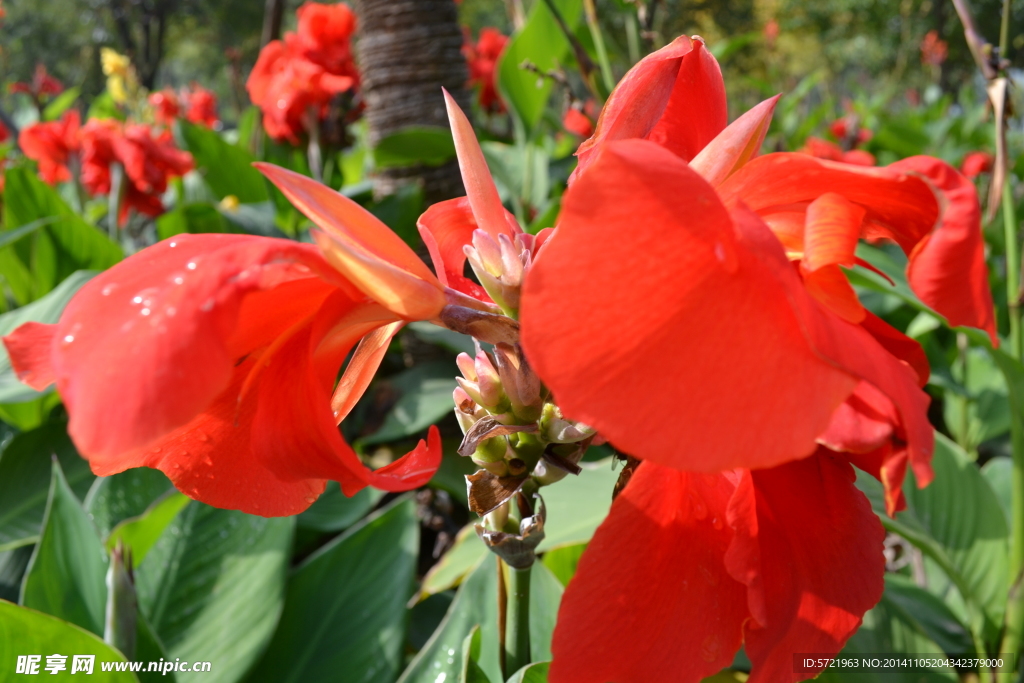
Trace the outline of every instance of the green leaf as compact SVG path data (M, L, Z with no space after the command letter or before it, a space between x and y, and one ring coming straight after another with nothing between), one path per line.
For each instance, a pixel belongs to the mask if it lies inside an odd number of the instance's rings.
M232 194L243 204L252 204L269 201L270 197L264 177L251 164L255 159L245 149L227 142L215 131L186 122L181 122L181 131L188 149L193 155L196 167L219 200Z
M540 490L548 512L545 527L546 537L539 547L541 552L589 541L598 527L607 515L612 503L612 491L620 473L612 469L612 458L608 458L592 463L581 463L582 471L578 476L569 475L556 484Z
M0 233L0 248L5 247L16 242L25 236L31 234L40 228L55 222L56 217L47 217L38 219L15 229Z
M974 644L968 630L940 597L916 584L909 578L899 574L885 573L885 599L887 606L905 622L916 626L947 654L954 655L961 655L974 652Z
M414 575L419 544L419 526L414 502L406 497L375 514L315 553L300 565L289 579L284 611L272 640L248 680L281 683L305 681L350 681L390 683L398 672L402 645L404 641L405 607Z
M294 523L292 518L262 518L193 502L186 507L165 530L136 571L139 607L167 649L168 657L191 661L216 662L211 673L178 673L181 682L232 683L242 678L271 637L282 607Z
M90 271L79 271L69 276L55 289L37 301L0 316L0 337L9 334L26 322L56 323L71 297L97 273ZM4 346L0 344L0 403L17 403L38 399L53 389L37 392L19 381L11 366L10 359Z
M455 157L455 146L450 129L446 127L428 126L410 126L397 131L381 139L373 149L373 155L376 166L382 168L402 167L415 165L438 166Z
M478 663L481 647L481 636L479 626L474 626L470 634L464 639L462 647L462 667L459 678L459 683L492 683Z
M1011 528L1011 535L1013 526L1012 509L1012 474L1013 466L1011 457L998 456L991 459L982 466L981 472L990 485L1005 513L1008 524Z
M66 423L56 422L14 436L0 455L0 551L34 543L38 540L52 483L52 465L51 456L55 455L70 486L77 496L84 496L95 478L86 461L79 456L66 432Z
M142 515L153 502L167 493L172 486L170 480L159 470L139 466L111 476L96 478L83 502L86 509L92 517L102 538L106 538L117 524L124 520Z
M497 615L497 564L493 559L479 565L461 585L444 619L434 634L409 665L397 683L435 683L439 680L455 681L460 672L462 644L475 626L480 626L481 648L478 664L491 681L502 681L500 665L498 658L499 649ZM550 643L562 591L561 584L541 563L535 563L531 572L530 618L531 659L538 661L550 659Z
M357 441L361 446L398 440L419 433L453 410L452 393L456 385L451 364L437 361L422 364L401 372L385 380L392 387L402 395L388 413L383 424L378 431Z
M575 545L563 546L557 549L546 552L543 556L542 560L544 564L561 583L566 587L575 573L580 559L588 544L581 543Z
M549 71L563 64L571 49L568 41L545 2L534 2L524 28L509 41L498 64L498 77L499 87L505 99L527 128L531 130L538 124L553 88L553 80L540 77L536 72L520 68L522 64L528 61L543 72ZM553 0L569 30L574 30L578 23L582 12L582 0Z
M507 683L547 683L550 662L538 662L527 665L518 671L509 678Z
M183 508L190 502L189 498L174 490L154 502L143 514L120 522L111 532L105 543L107 550L112 550L120 539L131 552L133 566L137 566L156 542L166 527Z
M68 621L99 635L103 634L106 597L105 576L109 559L91 521L68 484L58 462L55 460L49 498L41 534L23 581L20 604Z
M71 87L61 93L46 105L43 111L43 120L48 121L54 121L60 118L62 114L73 106L80 94L80 88L76 87Z
M40 219L54 217L54 222L9 246L0 249L0 270L16 301L24 304L44 296L77 270L104 270L124 258L121 249L102 232L82 219L62 200L56 191L41 181L26 166L7 169L4 210L5 230L12 230Z
M309 508L297 517L298 527L330 533L343 531L351 526L373 509L384 495L382 491L368 487L363 489L351 498L345 496L336 482L328 482L327 489Z
M858 476L858 484L868 496L886 529L900 535L934 560L951 579L967 603L971 616L970 628L977 634L992 635L1001 623L1006 601L1008 566L1008 530L1004 513L991 488L976 466L961 448L941 434L936 434L936 446L932 464L935 474L934 481L925 489L918 489L912 475L907 477L903 490L907 500L907 508L892 519L885 515L881 487L875 480L866 476Z
M433 565L423 579L420 592L420 598L447 590L457 585L485 559L491 554L475 531L474 524L470 523L459 531L452 546L437 563Z
M155 662L161 660L169 660L167 652L145 617L137 611L136 616L136 651L133 660L143 662ZM176 676L174 672L155 672L143 671L138 673L141 683L151 683L176 681Z
M214 205L207 203L190 203L179 206L157 218L156 223L157 232L159 239L166 239L175 235L186 233L220 233L235 232Z
M944 403L944 421L953 435L969 452L975 451L981 443L1008 432L1010 428L1010 410L1005 379L986 348L972 347L967 350L966 409L963 398L947 393Z
M26 570L34 549L34 545L26 545L12 550L0 552L0 600L5 600L17 602L20 594L20 588Z
M105 672L101 670L100 662L126 662L125 656L105 643L97 636L72 624L49 615L4 601L0 601L0 662L4 662L5 672L11 673L19 655L37 654L42 656L39 668L40 674L49 675L45 668L47 655L56 653L67 655L65 675L69 675L72 668L72 655L95 655L92 674L83 679L95 683L137 683L139 679L131 672Z

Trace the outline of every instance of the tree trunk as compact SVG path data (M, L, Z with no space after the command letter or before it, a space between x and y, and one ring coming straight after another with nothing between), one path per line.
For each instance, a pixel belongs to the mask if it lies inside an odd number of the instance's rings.
M469 75L461 50L463 38L457 19L457 11L453 0L356 0L355 4L359 22L359 36L356 49L362 75L362 89L371 144L406 127L427 125L447 127L448 123L441 88L446 88L465 110L469 109L469 95L465 87ZM455 160L438 167L416 166L381 170L374 179L375 194L381 195L393 193L400 184L422 182L426 201L431 203L465 194Z

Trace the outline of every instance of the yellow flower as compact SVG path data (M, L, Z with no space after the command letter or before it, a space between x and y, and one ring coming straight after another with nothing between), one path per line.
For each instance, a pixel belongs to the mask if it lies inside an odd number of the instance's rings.
M107 80L107 90L116 104L124 104L128 99L128 94L125 85L124 79L119 75L110 75Z
M240 205L240 201L236 195L226 195L219 203L219 208L224 211L233 212L237 211Z
M101 61L103 73L107 76L118 76L123 77L127 75L130 67L130 59L126 55L122 55L111 48L103 47L101 50Z

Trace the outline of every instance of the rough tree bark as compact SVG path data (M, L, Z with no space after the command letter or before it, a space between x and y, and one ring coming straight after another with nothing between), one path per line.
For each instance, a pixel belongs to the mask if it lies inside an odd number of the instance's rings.
M467 112L470 98L466 88L468 72L461 50L463 37L457 19L457 11L453 0L356 0L355 6L359 21L359 35L356 49L362 75L362 87L371 144L405 127L416 125L448 126L441 88L446 88ZM422 182L426 201L435 202L464 194L457 164L453 161L438 167L417 166L383 170L374 179L375 192L382 195L392 193L403 183Z

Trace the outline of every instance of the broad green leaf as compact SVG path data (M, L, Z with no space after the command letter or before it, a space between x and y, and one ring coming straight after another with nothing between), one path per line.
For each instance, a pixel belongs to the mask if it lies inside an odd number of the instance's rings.
M0 551L34 543L38 540L52 483L52 456L56 457L71 488L77 496L83 497L95 478L86 461L79 456L66 432L66 423L56 422L14 436L0 455Z
M724 670L710 677L703 679L702 683L746 683L749 677L747 673L741 671L729 670Z
M16 242L27 235L31 234L44 226L52 223L56 221L57 217L47 217L38 219L15 229L3 232L0 232L0 248L5 247Z
M235 232L214 205L207 203L191 203L181 205L157 218L156 222L157 234L160 239L166 239L175 235L186 233L218 233Z
M542 560L544 564L565 587L574 575L581 557L587 546L585 543L575 544L576 545L563 546L557 549L548 551L544 554Z
M70 275L55 289L36 301L0 316L0 337L9 334L26 322L56 323L67 304L75 293L97 273L93 271L80 271ZM11 366L10 359L4 346L0 344L0 403L15 403L34 400L51 391L37 392L18 380Z
M480 144L503 201L517 202L521 200L527 202L531 207L542 209L547 202L551 188L549 172L550 164L550 157L546 149L537 145L514 146L494 141L487 141Z
M550 666L550 662L537 662L528 665L519 670L509 678L507 683L547 683L548 677L548 671Z
M462 666L459 677L459 683L492 683L478 663L481 647L481 636L479 626L475 626L463 641L462 650Z
M453 366L445 362L429 362L403 371L385 381L402 395L387 415L383 424L378 431L359 440L360 444L367 445L392 441L420 433L453 410L452 393L456 385Z
M82 219L62 200L56 191L41 181L26 166L7 169L4 208L4 224L6 230L12 230L43 218L56 217L55 221L11 245L0 249L0 271L16 301L23 304L40 298L78 270L104 270L124 258L120 247L109 239L106 234Z
M978 633L992 634L1002 620L1006 599L1008 568L1008 529L1003 511L993 491L977 467L959 447L941 434L937 434L932 464L935 474L934 481L925 489L918 489L911 473L903 486L908 508L891 519L884 512L880 485L870 477L858 476L858 484L868 496L886 529L903 537L933 559L951 579L964 598L971 613L971 629Z
M452 546L438 562L428 571L423 580L420 593L421 598L444 591L456 586L486 558L491 554L475 532L474 524L470 523L459 531Z
M438 166L455 157L455 147L450 129L446 127L426 126L410 126L397 131L381 139L373 149L373 155L376 166L380 168L402 167L415 165Z
M71 87L60 94L47 104L43 111L43 119L46 121L54 121L60 118L63 113L73 106L80 94L80 88L76 87Z
M91 516L102 538L106 538L117 524L124 520L142 515L152 503L166 494L172 487L171 481L160 471L155 469L141 467L127 470L111 476L96 478L84 500L84 506Z
M1013 467L1012 458L999 456L991 459L982 466L981 472L991 487L1004 511L1012 533L1013 520L1012 513L1012 475Z
M135 567L142 562L145 556L159 538L163 531L179 512L190 502L189 498L177 491L168 493L156 501L141 515L121 521L111 532L105 543L107 549L112 550L120 540L131 551L131 556Z
M460 673L462 644L475 626L480 626L481 648L478 664L491 681L502 681L498 657L499 649L497 615L497 562L490 558L478 566L461 585L444 619L434 634L409 665L399 679L399 683L435 683L439 680L455 681ZM531 659L538 661L550 659L550 643L562 591L561 584L541 563L535 563L531 572L530 618Z
M914 654L944 656L943 650L926 635L916 623L907 620L902 609L894 606L889 599L887 591L878 605L865 614L862 627L847 641L845 648L836 656L860 659L859 654ZM953 669L939 669L932 671L866 671L858 669L827 669L814 680L825 683L957 683L959 679Z
M11 550L0 552L0 600L6 600L17 603L20 593L20 588L26 570L34 550L34 546L27 545Z
M23 605L63 619L99 635L103 635L105 606L107 593L105 578L108 562L108 556L91 521L68 484L58 462L54 462L52 481L42 531L26 573L19 602Z
M509 41L498 64L498 83L504 98L528 129L532 130L540 120L553 87L553 81L542 77L536 72L521 67L527 61L542 72L547 72L563 64L571 54L571 46L545 2L534 2L524 28ZM579 22L582 11L582 0L552 0L570 30L574 30Z
M373 682L390 683L398 674L406 615L405 604L411 590L419 544L419 528L414 501L403 498L364 521L316 552L299 566L289 578L284 610L273 638L247 680L292 683L304 681Z
M36 398L21 402L0 404L0 420L22 431L28 431L39 427L48 421L54 409L62 403L59 395L52 391L44 391Z
M368 487L363 489L351 498L345 496L336 482L328 482L325 492L305 511L297 517L297 526L322 532L338 532L347 529L372 510L384 495L382 491Z
M420 248L422 244L417 227L417 222L425 207L422 188L415 184L407 184L402 186L394 193L384 197L378 201L370 202L366 207L370 212L389 227L408 244L415 248Z
M546 537L539 547L541 552L589 541L598 527L607 515L612 503L612 491L619 475L612 467L612 459L608 458L594 463L580 463L583 470L579 476L570 475L553 485L540 490L546 505L547 517L545 528Z
M138 683L138 678L131 672L103 672L100 662L126 662L124 656L95 635L70 623L32 609L21 607L5 601L0 601L0 662L3 662L5 676L13 673L18 656L32 654L41 655L39 674L49 677L49 673L45 669L47 655L56 654L67 655L65 676L70 674L74 655L91 655L95 657L92 674L82 679L94 683Z
M974 644L967 628L950 609L944 601L933 593L919 586L907 577L899 574L887 573L885 577L885 599L887 606L905 622L914 625L946 653L952 655L960 655L974 652Z
M966 395L962 397L947 391L944 406L944 421L959 444L963 444L969 452L973 452L983 442L1006 433L1010 427L1010 410L1005 379L986 348L973 347L967 350ZM963 378L957 375L957 380L963 384Z
M169 661L168 653L143 614L137 612L136 643L136 650L133 660L141 662L156 662L160 660ZM140 683L151 683L177 681L175 672L155 672L143 671L139 673Z
M251 164L255 159L244 149L226 141L215 131L186 122L181 122L181 131L188 149L193 155L196 167L219 200L232 194L243 204L251 204L269 201L270 197L264 178Z
M139 607L165 646L169 657L183 660L217 662L211 673L178 673L180 682L233 683L242 678L271 637L282 607L294 523L292 518L263 518L192 502L172 521L136 571Z

